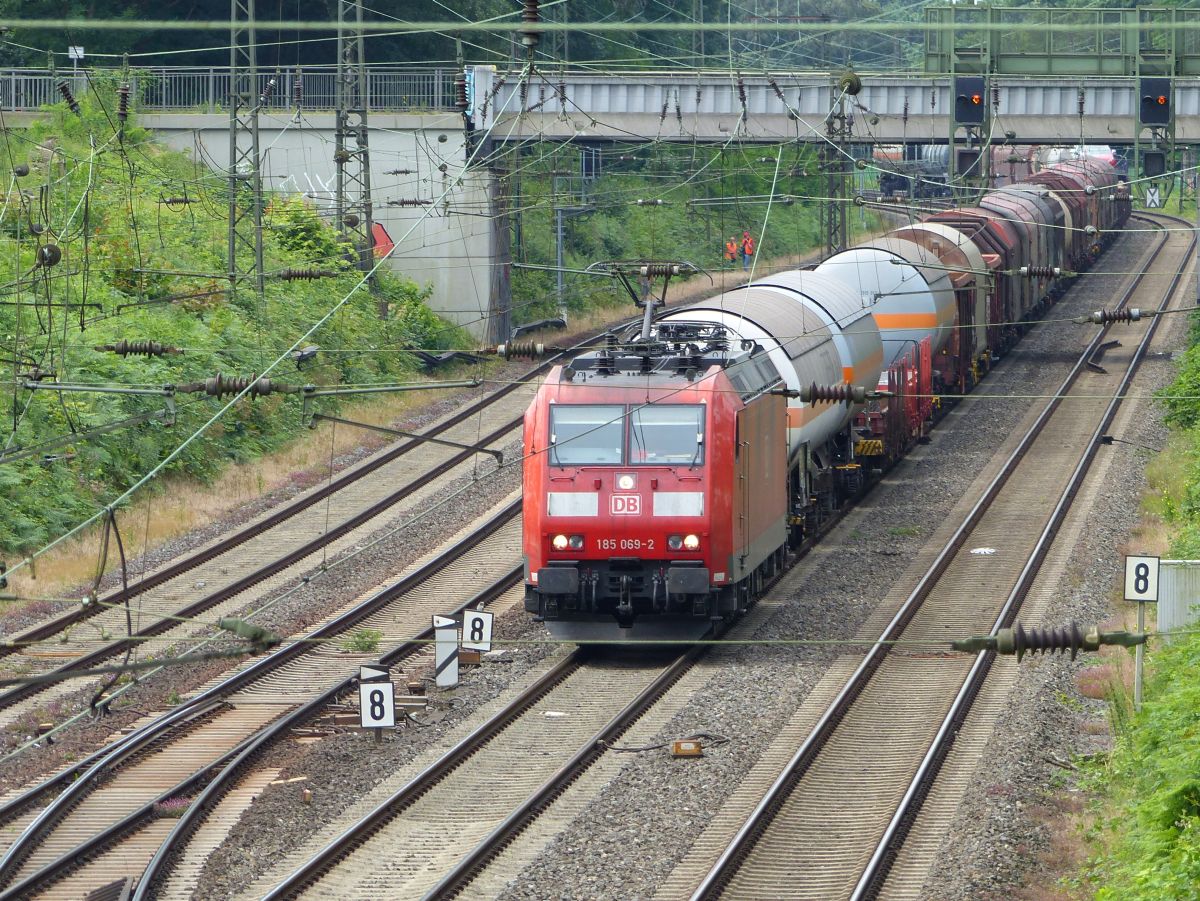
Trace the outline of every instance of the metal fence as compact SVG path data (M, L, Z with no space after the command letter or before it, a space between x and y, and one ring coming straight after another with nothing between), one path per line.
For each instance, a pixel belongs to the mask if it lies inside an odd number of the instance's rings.
M1157 626L1160 631L1167 632L1192 628L1200 617L1200 560L1162 560L1160 568L1159 597L1157 608Z
M160 68L138 69L129 75L141 108L150 111L172 110L206 112L228 111L230 99L230 71L226 68ZM367 70L369 108L380 110L448 110L453 106L453 69L418 70L371 68ZM57 83L65 80L76 97L86 96L94 82L115 83L120 75L119 70L89 69L87 73L62 71L53 77L47 69L0 69L0 108L13 111L34 110L62 99ZM282 112L296 109L331 110L335 107L336 70L328 68L288 68L275 71L259 71L257 90L260 99L270 91L261 109ZM299 105L295 89L299 85Z

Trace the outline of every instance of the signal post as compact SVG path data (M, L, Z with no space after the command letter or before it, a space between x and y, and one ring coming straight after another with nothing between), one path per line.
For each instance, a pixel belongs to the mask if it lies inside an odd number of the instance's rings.
M1144 200L1156 195L1161 204L1170 193L1175 179L1166 175L1175 169L1174 81L1169 75L1138 78L1138 94L1135 100L1136 117L1135 134L1135 151L1136 173L1145 180L1142 195Z
M955 75L952 80L948 164L949 183L958 201L968 202L990 187L991 169L990 141L991 133L991 112L989 108L987 76L983 75ZM961 137L965 142L965 146L959 143Z

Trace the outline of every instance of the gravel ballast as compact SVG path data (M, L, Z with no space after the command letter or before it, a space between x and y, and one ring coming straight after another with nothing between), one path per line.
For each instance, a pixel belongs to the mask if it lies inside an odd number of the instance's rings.
M729 738L728 743L711 745L701 761L680 763L660 751L630 755L619 777L605 788L586 813L554 838L535 862L501 896L507 898L613 898L650 897L712 815L827 668L837 651L817 648L761 648L726 647L708 658L714 676L659 737L668 739L703 731ZM930 445L919 448L881 483L822 545L803 586L760 631L757 638L848 638L884 599L910 559L942 523L966 489L1026 414L1028 401L978 400L968 416L955 411L938 428ZM202 897L220 897L225 872L262 872L264 862L313 832L292 792L266 793L254 806L207 868ZM1058 384L1091 331L1065 322L1037 327L979 388L978 393L1009 395L1045 393ZM374 784L366 774L348 772L347 753L363 739L342 737L315 745L287 765L287 770L338 787L338 808ZM1099 275L1088 278L1052 311L1055 319L1089 311L1117 293L1120 277ZM1044 716L1045 727L1038 734L1048 755L1070 760L1074 716ZM1149 238L1134 235L1104 257L1102 268L1128 271L1149 246ZM402 761L437 738L434 733L411 731L398 735L384 759ZM963 865L979 863L979 854L957 833L964 852L944 878L949 886L961 880ZM1127 511L1121 523L1133 522L1137 490L1109 496ZM967 810L963 816L981 831L986 818ZM1007 730L1003 741L1013 742L1018 730ZM1016 837L1004 843L1012 849L1023 845ZM975 897L968 890L943 897ZM460 692L489 668L469 677ZM1120 523L1104 534L1115 540ZM337 811L322 807L320 820ZM1011 875L999 862L994 872ZM1043 700L1028 709L1045 708Z
M840 648L749 646L721 648L707 659L713 676L660 735L665 740L704 731L730 740L709 746L700 761L675 761L662 750L628 755L623 769L579 818L559 833L502 898L649 898L839 653ZM754 637L761 639L848 638L875 612L919 549L928 541L1027 412L1029 400L978 400L949 414L928 445L916 448L816 550L802 585ZM206 864L197 898L223 898L259 874L370 790L385 771L436 745L474 707L501 695L549 654L547 646L521 646L467 674L452 701L435 697L427 728L405 727L379 746L354 731L306 745L284 744L263 758L262 765L282 768L281 779L302 775L318 788L310 805L302 805L295 785L268 788ZM1030 871L1049 840L1045 824L1014 813L1016 801L1049 804L1045 790L1061 766L1031 763L1030 756L1064 761L1097 743L1084 724L1099 708L1060 703L1059 696L1072 690L1077 667L1054 659L1022 672L1010 722L989 749L989 768L965 806L927 886L931 899L976 899L1015 885L1017 873ZM413 528L396 532L357 559L338 580L319 580L288 598L265 622L281 631L294 632L351 594L379 584L517 487L515 466L498 478L481 480ZM1050 622L1103 619L1115 552L1136 520L1142 458L1131 449L1105 448L1129 458L1106 473L1104 510L1097 509L1080 539L1080 569ZM1038 326L984 381L977 394L1034 395L1056 387L1093 328L1057 322ZM1101 275L1084 278L1049 314L1063 319L1105 305L1117 294L1122 277ZM1149 246L1149 236L1131 234L1105 255L1096 268L1128 272ZM534 638L547 634L518 607L496 622L499 637ZM1161 444L1163 432L1157 418L1146 414L1123 438L1144 444ZM1142 369L1154 388L1170 379L1169 364L1156 360ZM184 690L203 679L180 672L161 687ZM1171 331L1172 348L1184 339ZM447 487L443 499L465 486Z
M829 653L805 648L766 651L749 647L723 651L719 672L664 738L707 724L732 740L707 752L703 763L680 765L659 753L636 756L586 813L551 843L538 861L509 886L502 898L572 897L606 899L649 897L738 782L825 667ZM802 593L789 600L758 635L761 639L849 637L885 597L910 558L938 528L968 486L1025 415L1026 402L979 401L968 416L953 415L936 430L932 444L911 454L820 547L826 564L807 576ZM979 393L1016 395L1042 393L1056 387L1090 333L1070 324L1054 323L1039 327L976 389ZM1051 311L1054 318L1070 316L1099 307L1117 294L1120 277L1097 275L1087 279ZM1072 717L1048 717L1038 735L1042 754L1070 760L1077 730ZM1104 257L1099 267L1119 272L1130 269L1149 245L1148 237L1130 237ZM1131 487L1106 499L1126 512L1101 534L1111 544L1136 517L1137 488ZM1010 822L995 854L1024 846ZM999 874L995 885L1011 885L1011 874L1002 864L988 871ZM973 864L979 853L969 846L957 860L959 866ZM999 740L1016 743L1022 730L1016 725ZM963 821L974 823L981 813L966 808ZM976 898L970 889L944 897ZM1018 752L1010 758L1015 773L1022 763ZM951 886L963 877L951 872L944 878ZM1046 706L1042 697L1032 709ZM564 885L578 889L564 894Z

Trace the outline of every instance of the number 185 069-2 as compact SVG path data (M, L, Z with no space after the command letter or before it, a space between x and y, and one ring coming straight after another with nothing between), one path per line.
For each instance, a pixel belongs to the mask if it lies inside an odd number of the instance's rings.
M598 549L603 551L620 550L655 550L655 543L654 539L634 539L624 538L620 539L612 538L602 538L598 540Z

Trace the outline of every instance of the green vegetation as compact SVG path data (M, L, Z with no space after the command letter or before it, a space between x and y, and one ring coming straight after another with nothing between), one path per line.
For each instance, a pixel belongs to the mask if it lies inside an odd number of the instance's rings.
M27 131L5 131L6 172L27 164L30 173L13 180L0 214L0 282L6 286L0 312L0 365L10 373L0 390L0 409L6 411L5 450L36 450L29 458L0 465L0 550L31 549L75 525L159 463L226 402L200 394L177 394L176 423L168 424L162 396L36 391L12 385L44 374L65 383L148 388L202 382L218 373L241 378L261 371L354 289L360 278L347 264L338 238L311 209L296 200L272 203L265 216L266 271L314 265L340 274L316 281L269 280L261 303L248 282L230 300L225 272L227 197L223 180L183 156L155 145L147 132L130 124L121 142L109 116L116 107L113 84L81 99L81 118L60 105ZM411 281L384 274L378 288L390 307L386 321L379 318L377 298L361 289L305 343L344 352L323 354L301 366L288 361L270 375L283 384L387 383L412 379L417 369L409 353L346 353L345 349L460 346L463 338L424 307L425 292ZM210 481L229 461L245 461L280 446L303 428L299 399L290 394L241 401L171 462L168 470ZM124 356L94 348L120 341L151 340L183 350L160 357ZM41 451L40 444L152 412L162 417ZM36 249L51 242L62 249L62 260L52 267L35 266Z
M1128 695L1117 685L1110 692L1110 718L1115 734L1115 749L1093 772L1093 786L1098 792L1095 820L1088 835L1094 855L1078 885L1093 890L1097 901L1159 901L1195 897L1200 881L1200 636L1188 634L1169 646L1154 642L1147 653L1147 680L1142 711L1134 712ZM1161 516L1171 530L1170 557L1200 558L1200 389L1200 344L1194 343L1181 360L1175 381L1162 394L1174 432L1168 450L1152 463L1148 473L1154 492L1148 499L1148 511Z
M1200 707L1200 642L1194 638L1155 651L1143 709L1126 722L1099 778L1103 812L1089 835L1098 852L1085 876L1098 901L1171 901L1193 897L1200 882L1200 730L1197 726Z
M636 146L604 151L599 178L581 180L578 148L560 146L538 160L513 159L510 168L522 172L519 182L509 176L507 188L515 207L513 260L520 264L548 267L556 264L555 205L583 210L563 223L565 268L581 270L597 260L664 259L689 261L705 271L742 267L740 260L730 264L722 258L724 242L749 230L756 241L759 260L809 252L822 244L817 200L826 191L811 147L791 145L776 147ZM554 271L516 268L513 275L514 320L519 323L546 318L556 314ZM569 313L581 310L597 296L613 297L614 286L606 279L571 272L565 276L565 300ZM851 232L878 227L878 216L855 207L849 213Z
M344 651L359 653L372 653L377 651L383 636L381 631L373 629L361 629L344 638L340 645Z
M902 0L758 0L752 6L731 6L723 0L701 0L648 4L641 0L595 0L585 5L566 4L557 7L543 0L541 17L549 22L578 21L628 22L635 26L625 33L601 34L574 28L565 38L560 52L572 61L606 61L631 66L693 65L701 48L708 66L723 67L732 64L811 68L821 63L841 64L848 56L861 64L895 64L910 43L886 34L837 32L836 23L886 16L891 21L919 21L920 8ZM0 16L58 20L69 17L128 20L128 30L73 30L68 36L58 29L17 29L0 48L0 65L44 65L44 47L63 52L67 44L84 45L89 53L187 52L164 60L177 65L227 65L228 53L203 49L220 47L229 31L153 31L138 27L139 22L166 18L220 23L229 19L230 7L226 0L192 0L184 6L145 0L0 0ZM453 22L491 20L510 25L519 20L520 4L507 0L457 0L453 5L434 0L409 0L400 8L363 4L367 21L396 21L396 14L411 22L447 22L447 27L434 33L372 35L367 45L367 61L447 66L454 60ZM335 21L337 5L325 0L297 7L258 5L260 41L305 41L294 47L264 47L257 58L260 66L333 64L334 50L328 34L277 30L275 20ZM469 62L504 63L513 55L509 32L465 34L463 47ZM724 23L731 14L735 22L757 17L764 21L779 20L780 31L757 35L737 34L731 42L724 33L706 33L702 47L690 22ZM828 16L833 27L822 35L799 34L789 26L797 16ZM684 26L677 32L639 33L635 25L645 22L677 22ZM554 37L542 37L542 52L552 52Z

